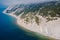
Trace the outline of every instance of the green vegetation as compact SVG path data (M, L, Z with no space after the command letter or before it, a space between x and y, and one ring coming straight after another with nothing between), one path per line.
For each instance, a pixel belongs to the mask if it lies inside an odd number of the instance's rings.
M52 21L52 20L57 20L58 18L60 18L60 4L58 3L56 4L56 2L53 3L48 3L48 4L47 3L44 3L44 4L42 3L42 4L40 4L38 3L38 4L30 4L30 5L28 5L24 8L24 10L21 11L21 12L18 12L18 14L17 15L19 15L20 13L24 12L24 14L23 15L21 15L21 18L25 19L26 22L29 22L29 20L33 19L35 17L35 20L36 22L39 25L39 20L40 20L39 17L36 16L36 14L39 12L39 15L42 16L42 17L47 19L47 22ZM26 16L28 14L28 16ZM50 4L48 5L48 4ZM16 14L16 13L15 13ZM29 17L29 18L28 18ZM26 18L26 19L25 18Z
M37 24L38 26L40 22L39 17L35 16L35 21Z
M28 14L30 11L32 15L35 16L35 19L36 22L38 26L39 24L39 19L40 21L39 17L38 17L34 15L36 15L38 11L40 13L38 14L45 18L47 19L47 22L54 20L57 20L60 16L60 4L54 5L56 4L52 5L48 5L40 7L39 8L39 4L38 6L33 6L32 4L32 7L25 9L24 13L25 11L25 14L24 15ZM41 9L40 10L40 8L41 8ZM31 15L30 16L31 18ZM25 17L26 16L24 16L24 17ZM47 17L48 18L46 18L46 17ZM27 20L28 20L28 19L27 18Z

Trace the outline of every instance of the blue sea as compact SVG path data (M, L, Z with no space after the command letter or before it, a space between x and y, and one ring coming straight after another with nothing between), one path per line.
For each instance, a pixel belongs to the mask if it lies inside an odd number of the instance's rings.
M25 31L17 25L16 20L15 18L5 14L3 12L7 7L8 6L0 5L0 40L44 40L46 39L39 38L33 34L31 32L29 35L29 33Z

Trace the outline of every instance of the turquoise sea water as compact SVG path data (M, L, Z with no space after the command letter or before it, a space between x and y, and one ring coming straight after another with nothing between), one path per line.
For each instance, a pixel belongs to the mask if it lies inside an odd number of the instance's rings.
M45 39L40 35L39 37L34 34L35 33L29 32L29 33L23 29L21 28L19 28L21 27L17 25L16 20L15 18L10 16L3 13L3 9L4 10L8 7L6 7L2 5L0 5L0 40L47 40Z
M24 29L19 28L19 27L16 23L16 19L12 17L2 13L4 9L5 11L6 7L2 6L0 6L0 40L37 40L37 38L35 37L33 37L25 34L27 33L24 31L22 30Z

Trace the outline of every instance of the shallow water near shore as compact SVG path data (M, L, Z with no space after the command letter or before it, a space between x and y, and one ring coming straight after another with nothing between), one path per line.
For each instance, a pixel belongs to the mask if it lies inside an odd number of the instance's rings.
M0 12L0 40L49 40L47 39L43 36L34 32L32 32L21 27L17 25L16 20L15 18L8 15L2 13L2 12L4 9Z

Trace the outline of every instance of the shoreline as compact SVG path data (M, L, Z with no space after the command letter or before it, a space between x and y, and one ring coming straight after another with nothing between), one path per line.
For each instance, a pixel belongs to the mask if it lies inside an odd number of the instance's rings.
M12 14L7 14L10 15L13 17L17 18L17 23L20 27L21 25L21 28L25 30L30 32L31 30L31 32L39 33L45 36L47 36L51 38L55 39L55 37L48 36L48 35L40 32L41 30L40 31L36 30L34 30L34 27L32 30L28 28L31 28L27 26L27 27L22 25L25 25L18 22L20 21L19 17L16 16L11 13ZM38 29L37 27L36 29ZM18 19L19 19L19 20L18 21ZM56 19L56 21L57 21L57 20ZM22 21L21 20L21 22L22 22ZM42 30L43 30L43 29L42 28ZM37 32L37 31L38 31L39 32Z

